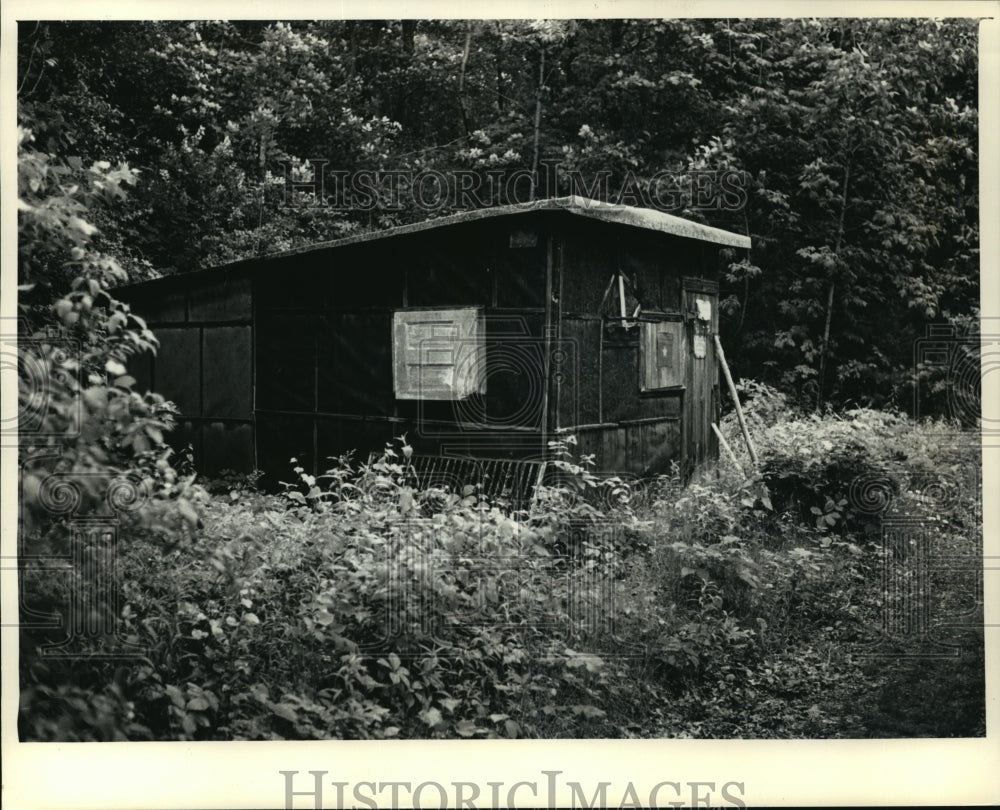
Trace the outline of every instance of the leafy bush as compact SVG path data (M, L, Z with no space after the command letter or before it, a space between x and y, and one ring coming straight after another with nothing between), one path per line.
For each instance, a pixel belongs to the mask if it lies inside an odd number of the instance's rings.
M412 451L403 437L367 463L346 455L317 477L293 466L295 478L279 496L257 492L252 477L222 476L197 500L201 523L167 548L152 529L136 522L121 550L123 608L117 617L118 634L144 649L144 657L114 665L95 661L72 669L37 659L29 666L22 698L22 735L29 739L330 739L660 736L862 736L867 733L855 691L873 683L872 728L884 734L975 728L981 713L974 698L957 700L959 720L917 723L917 707L891 698L893 683L920 678L916 670L867 675L843 657L845 646L872 640L880 617L882 567L907 563L884 556L878 543L843 519L824 521L771 501L765 481L728 468L711 471L683 486L677 476L662 477L649 488L659 495L643 507L605 497L622 484L602 481L566 442L554 447L559 474L548 480L533 508L519 513L469 487L457 491L414 487ZM961 491L949 510L912 483L936 464L974 470L974 443L945 425L917 425L889 416L866 442L866 465L880 470L895 447L908 445L894 507L935 519L950 552L959 553L980 528L975 488ZM770 458L777 459L805 423L823 437L877 422L867 414L804 420L774 414L767 429L786 438ZM835 477L803 454L803 479L829 486ZM942 582L941 599L954 599L962 584ZM960 676L974 687L975 666L966 666Z
M701 735L724 716L735 722L737 709L727 696L736 693L753 696L785 689L781 672L800 689L804 677L817 678L819 669L789 663L791 650L810 648L822 637L830 645L823 678L833 677L829 656L851 644L870 645L878 636L887 597L883 592L883 568L910 577L905 550L882 550L878 525L884 515L904 515L932 526L942 554L975 553L979 526L978 437L945 422L916 423L896 415L863 410L809 417L786 409L784 399L760 386L745 386L756 396L746 412L761 459L761 472L754 475L745 449L742 469L724 464L652 506L643 525L653 552L649 562L633 567L626 585L630 598L626 636L645 639L658 676L679 685L681 700L670 722L677 727L691 722ZM786 719L784 726L828 737L832 727L815 704L806 716ZM932 596L939 601L972 590L969 582L939 581ZM974 680L963 706L963 727L976 728L967 718L982 715ZM763 719L777 704L752 717L759 734L771 737L782 724L768 726ZM883 728L926 727L912 720L882 720ZM839 730L862 728L865 721L859 717ZM742 441L732 421L726 425L734 442ZM710 712L694 696L714 704ZM903 716L920 710L907 704Z
M220 492L202 507L203 532L164 555L147 533L134 536L123 558L126 606L120 617L121 632L147 649L146 661L126 668L121 692L135 709L135 724L118 732L162 739L380 738L398 736L514 736L570 732L582 723L599 724L605 712L596 703L621 689L600 657L576 652L575 643L587 634L579 602L597 602L593 573L604 551L584 540L573 556L555 552L571 522L594 511L562 491L563 511L513 517L473 494L415 492L407 484L408 445L402 444L369 464L353 465L345 458L316 480L297 469L302 488L289 486L284 496L264 495L247 486ZM423 508L425 497L435 506L430 517Z
M31 147L31 133L20 128L18 150L19 287L18 376L20 495L19 571L22 594L21 670L23 735L35 739L111 740L148 735L134 717L127 687L91 659L110 652L102 646L107 641L76 632L70 649L60 649L68 627L113 627L119 618L105 579L120 536L142 531L158 544L170 545L192 536L198 524L196 505L204 495L192 476L181 476L173 467L163 433L173 426L176 409L157 394L138 391L125 366L132 354L156 350L156 340L143 321L114 297L113 288L128 278L118 260L96 247L99 231L90 221L94 212L125 197L123 186L136 183L135 171L98 162L87 167L76 157L64 161ZM54 576L46 557L66 560L61 576ZM45 657L46 647L53 645L62 657ZM91 601L82 599L83 591L96 597Z

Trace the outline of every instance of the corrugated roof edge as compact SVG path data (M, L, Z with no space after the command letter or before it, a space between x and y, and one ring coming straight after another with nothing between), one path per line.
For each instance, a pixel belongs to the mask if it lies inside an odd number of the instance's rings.
M504 206L490 207L461 212L443 217L355 235L248 258L202 270L162 277L128 286L138 286L168 278L176 279L209 271L231 269L259 260L287 257L325 249L362 243L434 229L460 223L540 210L562 210L575 215L636 227L733 247L750 249L751 245L750 237L695 222L657 210L610 203L575 195Z

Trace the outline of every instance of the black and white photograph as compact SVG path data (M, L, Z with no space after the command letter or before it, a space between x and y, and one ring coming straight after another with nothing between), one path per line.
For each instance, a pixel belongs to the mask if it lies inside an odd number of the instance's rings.
M851 750L866 759L934 745L987 759L987 714L995 715L997 557L988 473L1000 436L989 374L1000 362L996 269L996 119L997 34L984 35L997 4L883 4L884 16L800 3L767 17L691 4L626 15L615 6L543 18L469 6L426 13L328 9L266 18L185 7L186 14L38 12L23 4L5 18L3 390L4 746L31 752L228 751L212 744L354 743L391 761L398 751L531 752L525 777L467 778L447 770L410 780L275 757L259 807L743 807L784 801L734 765L730 776L633 762L639 773L560 770L542 745L587 743L614 751L695 750L702 743L800 743L793 751ZM930 795L962 804L1000 799L937 774ZM131 806L182 806L148 795L130 797Z

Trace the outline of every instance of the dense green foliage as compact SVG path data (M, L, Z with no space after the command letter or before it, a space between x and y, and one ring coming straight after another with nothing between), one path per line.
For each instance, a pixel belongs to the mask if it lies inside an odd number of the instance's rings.
M931 636L957 650L957 658L933 658L943 648L919 639L883 633L883 615L901 595L882 588L883 565L905 580L917 576L904 550L882 545L878 524L887 514L921 518L934 528L935 553L974 556L981 552L977 445L952 427L858 412L846 424L853 429L882 423L882 435L867 438L865 461L874 469L896 461L898 502L878 512L853 495L843 520L802 519L798 509L769 509L766 487L728 467L686 486L668 477L611 510L591 507L596 489L620 490L620 483L602 481L565 455L561 485L546 490L530 514L508 514L474 492L415 491L405 484L410 448L390 447L383 459L360 467L345 459L318 480L297 469L300 480L281 496L261 494L239 477L214 482L200 507L205 528L167 552L149 532L136 531L122 554L123 605L118 635L144 648L143 657L116 663L60 662L25 656L22 731L27 739L297 739L416 737L787 737L972 736L984 733L981 605L974 601L973 572L935 572L925 594L937 622L970 609L960 629L935 630ZM800 462L801 490L839 500L840 486L827 472L838 460L821 441L774 450L771 461ZM798 423L785 417L762 429L774 440L797 438ZM815 424L815 434L834 433L844 422L829 417ZM910 457L898 463L896 448L906 441ZM943 510L940 491L954 496ZM868 522L847 519L852 508Z
M405 193L397 210L383 185L374 205L347 209L283 205L285 163L308 180L311 159L327 160L327 172L364 170L514 172L560 161L562 185L550 188L540 170L539 196L568 193L566 172L579 171L588 189L607 171L607 195L643 205L649 179L664 170L677 181L665 194L679 213L752 236L755 248L725 262L723 340L740 375L762 380L813 403L908 406L914 342L931 322L948 321L965 330L978 314L977 61L975 20L786 20L381 21L65 23L21 24L19 114L46 151L93 161L128 162L144 179L128 202L107 215L118 258L134 277L189 269L427 217ZM738 210L716 210L696 200L699 171L742 171L747 202Z
M64 162L31 146L32 133L21 130L18 156L19 228L19 433L22 519L28 529L46 531L53 513L83 516L109 509L123 511L170 532L177 507L193 517L193 511L183 496L190 481L181 481L168 461L173 451L164 443L164 431L171 429L176 409L159 394L134 390L135 380L126 373L126 362L135 353L156 350L156 339L140 317L114 298L113 288L128 276L114 256L104 250L93 217L126 196L122 186L135 183L134 172L99 161L86 167L77 157Z
M884 521L896 515L923 520L941 554L974 559L982 552L978 436L957 427L858 406L891 403L911 377L913 339L931 319L973 324L977 315L974 27L962 21L619 21L574 22L38 23L19 31L19 284L21 524L21 737L30 740L598 736L793 737L976 735L984 733L981 607L968 570L936 571L919 597L941 616L966 615L960 628L936 628L957 658L911 657L940 647L881 632L885 611L906 608L882 581L917 582L909 548L882 544ZM688 483L666 476L637 491L594 475L568 444L552 447L558 476L523 514L469 492L415 491L409 483L410 447L394 446L371 465L343 459L315 480L299 469L284 495L259 494L248 479L199 482L163 441L176 411L156 393L138 391L124 364L157 343L141 318L114 297L116 284L422 217L422 212L283 207L280 163L317 157L343 168L520 169L554 157L583 172L611 171L611 187L667 169L680 173L731 167L746 172L749 203L740 211L682 211L754 236L751 256L729 258L724 339L744 378L752 371L768 383L741 386L762 466L748 476L726 464ZM750 466L729 416L722 425L746 472ZM864 658L873 644L890 657Z

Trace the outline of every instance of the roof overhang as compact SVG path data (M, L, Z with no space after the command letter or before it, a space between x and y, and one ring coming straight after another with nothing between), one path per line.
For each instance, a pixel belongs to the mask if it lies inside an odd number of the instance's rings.
M576 196L550 199L551 207L563 207L572 214L635 227L662 232L681 237L710 242L726 246L749 249L751 245L750 237L699 223L653 209L611 204Z

